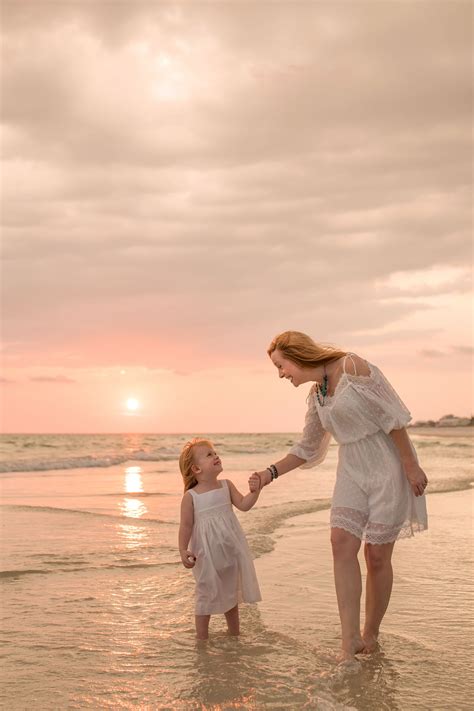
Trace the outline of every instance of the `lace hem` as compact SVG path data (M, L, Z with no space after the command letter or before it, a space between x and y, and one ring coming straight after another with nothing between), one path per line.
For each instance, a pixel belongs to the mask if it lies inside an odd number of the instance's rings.
M427 526L417 521L410 521L404 522L402 526L386 526L382 524L373 524L369 523L366 528L362 526L360 522L348 518L340 514L332 513L330 524L331 528L341 528L355 536L361 540L371 544L376 544L381 545L393 542L399 539L412 537L416 533L420 533L427 529Z

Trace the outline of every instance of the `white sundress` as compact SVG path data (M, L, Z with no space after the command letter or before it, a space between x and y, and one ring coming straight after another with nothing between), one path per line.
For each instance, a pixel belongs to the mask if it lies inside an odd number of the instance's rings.
M261 596L253 561L253 557L240 524L233 510L228 484L226 480L221 480L221 488L199 494L192 489L188 489L193 499L194 521L190 549L196 557L196 563L192 570L196 583L196 594L195 615L203 615L225 613L241 602L252 603L260 601Z
M404 472L397 448L389 435L392 430L404 428L411 419L411 415L393 388L378 368L368 362L370 374L366 376L347 374L344 360L344 371L332 396L326 396L323 406L319 404L314 385L308 397L308 408L302 438L289 452L307 461L300 468L314 467L325 459L332 435L340 446L336 482L333 494L331 512L331 527L341 528L371 544L385 544L427 529L426 496L415 497ZM352 353L345 356L352 359Z

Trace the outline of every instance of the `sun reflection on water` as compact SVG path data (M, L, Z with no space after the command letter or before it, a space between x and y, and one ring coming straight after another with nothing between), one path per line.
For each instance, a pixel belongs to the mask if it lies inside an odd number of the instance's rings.
M125 474L124 489L126 493L135 493L144 492L143 482L141 474L142 468L139 466L130 466L125 469Z
M123 541L127 549L132 549L139 548L147 544L149 538L147 529L141 526L130 524L119 524L118 529L117 528L119 534L123 539Z
M139 497L140 493L144 493L144 487L141 474L142 470L140 466L130 466L125 469L124 490L126 494L134 494L137 498L132 498L131 496L127 496L119 502L118 506L121 514L126 517L136 518L140 518L148 513L148 509Z
M123 516L135 518L140 518L146 514L148 510L141 500L133 498L124 498L119 504L120 511Z

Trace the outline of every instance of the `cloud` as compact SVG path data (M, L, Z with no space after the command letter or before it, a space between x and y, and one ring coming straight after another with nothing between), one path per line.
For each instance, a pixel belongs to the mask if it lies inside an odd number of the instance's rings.
M35 382L50 383L71 384L76 382L75 380L66 376L59 375L57 376L33 376L29 378L30 381Z
M447 353L434 349L423 349L420 353L422 356L430 359L445 358L447 355Z
M389 3L211 4L30 2L4 3L3 75L4 177L2 216L4 223L4 332L7 364L81 367L124 363L191 371L207 364L255 360L275 332L294 326L324 340L342 341L387 331L415 334L406 321L422 312L427 320L418 335L440 333L429 298L440 293L455 295L469 290L471 183L470 172L471 112L469 6L464 3Z
M471 346L453 346L453 351L457 354L469 356L472 356L474 352L474 348Z
M474 348L470 346L454 346L448 351L444 351L433 349L424 349L420 351L421 355L427 358L447 358L452 357L453 353L456 356L471 356L474 352Z

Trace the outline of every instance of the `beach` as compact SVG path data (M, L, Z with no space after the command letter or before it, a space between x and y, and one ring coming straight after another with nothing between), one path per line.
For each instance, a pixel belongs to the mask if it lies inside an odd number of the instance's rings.
M238 514L252 549L263 598L258 605L241 606L241 638L227 638L223 616L211 619L210 642L197 644L194 635L192 574L179 563L177 539L181 486L176 457L187 435L128 436L3 436L1 487L2 573L2 705L9 709L350 709L368 710L469 709L472 701L472 436L469 427L454 432L431 429L410 432L430 482L428 498L429 531L395 545L393 597L383 625L380 650L349 668L338 666L339 626L333 583L328 520L338 447L332 446L324 464L313 470L297 470L264 489L254 510ZM297 434L213 436L223 461L224 474L244 492L249 473L282 456Z

